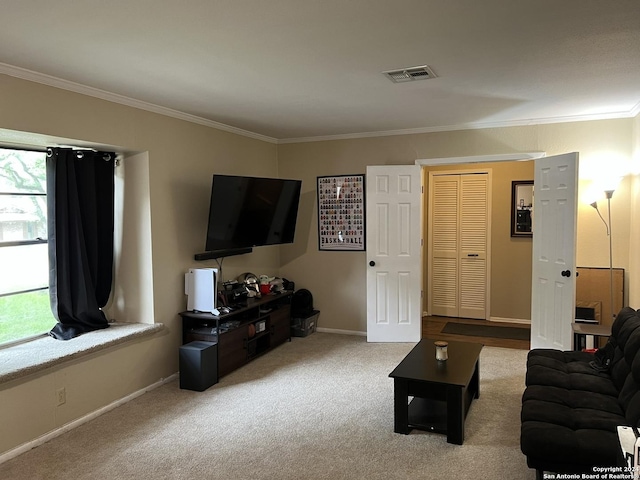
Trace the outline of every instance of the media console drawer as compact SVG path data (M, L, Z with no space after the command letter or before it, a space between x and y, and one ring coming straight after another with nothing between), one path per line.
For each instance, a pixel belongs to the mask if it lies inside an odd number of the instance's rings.
M218 362L219 376L222 376L244 365L247 361L247 348L246 350L247 334L246 328L239 327L228 331L220 335L218 345Z

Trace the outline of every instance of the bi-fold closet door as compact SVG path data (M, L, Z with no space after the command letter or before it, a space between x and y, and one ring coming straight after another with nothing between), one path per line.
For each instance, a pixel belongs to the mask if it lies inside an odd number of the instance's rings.
M429 175L428 234L429 241L428 264L428 311L432 315L480 319L486 319L487 315L490 215L490 176L488 172L457 174L440 174L431 171Z

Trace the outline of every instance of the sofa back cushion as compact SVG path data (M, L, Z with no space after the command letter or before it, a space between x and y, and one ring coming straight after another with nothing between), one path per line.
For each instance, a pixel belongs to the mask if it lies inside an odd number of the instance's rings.
M640 420L640 315L630 307L626 307L621 310L612 326L612 334L610 341L616 344L616 351L613 366L610 371L612 380L619 391L618 401L625 414L626 420L632 425L637 425Z
M640 421L640 355L636 355L631 365L630 372L626 379L623 387L618 397L618 401L620 405L625 413L625 417L629 424L638 426ZM629 338L635 340L637 336L637 343L640 344L640 328Z
M611 327L611 335L609 339L616 346L618 346L624 350L626 344L629 337L638 326L640 321L637 315L639 313L630 307L625 307L617 314L616 318Z
M610 367L610 372L612 380L617 390L621 391L631 370L631 366L636 355L640 349L640 336L631 336L640 328L640 318L635 310L629 307L624 307L618 314L612 326L612 334L609 340L610 344L614 345L614 355Z

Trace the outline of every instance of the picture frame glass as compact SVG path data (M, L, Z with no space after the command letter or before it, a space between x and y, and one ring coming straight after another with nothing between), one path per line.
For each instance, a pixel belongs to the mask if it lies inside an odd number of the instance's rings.
M533 233L533 225L534 185L534 180L526 180L524 181L512 181L511 210L511 237L532 237Z
M349 251L365 251L365 177L362 173L354 175L324 176L317 177L318 215L318 250Z

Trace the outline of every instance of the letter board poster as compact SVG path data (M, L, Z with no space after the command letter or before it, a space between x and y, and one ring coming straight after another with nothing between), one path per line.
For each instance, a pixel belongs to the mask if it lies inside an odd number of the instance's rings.
M319 250L346 251L365 251L365 174L356 175L324 176L317 177Z

